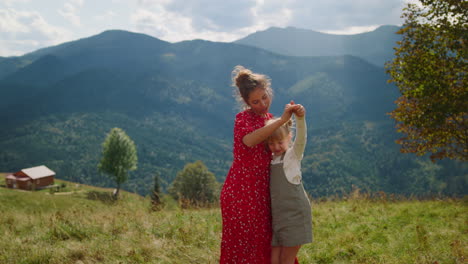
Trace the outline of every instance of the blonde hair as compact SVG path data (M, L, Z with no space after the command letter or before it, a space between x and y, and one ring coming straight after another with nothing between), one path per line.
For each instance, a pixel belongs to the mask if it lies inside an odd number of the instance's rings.
M247 69L240 65L237 65L232 72L232 86L236 87L235 92L235 97L243 110L249 108L248 102L250 93L258 88L263 89L267 92L268 96L272 99L273 95L273 92L271 88L271 81L269 77L263 74L253 73L251 70Z
M266 140L266 142L268 142L276 140L281 140L291 134L293 126L293 121L294 120L290 119L289 120L274 131ZM266 125L270 124L280 119L281 118L272 118L274 119L267 120L265 124Z

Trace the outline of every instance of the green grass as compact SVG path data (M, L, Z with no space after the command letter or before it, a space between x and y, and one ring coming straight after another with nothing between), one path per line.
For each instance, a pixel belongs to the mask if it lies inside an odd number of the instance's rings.
M45 192L27 192L0 188L0 263L164 263L199 264L218 263L221 232L221 218L219 208L201 209L179 209L176 203L166 197L166 207L157 212L150 211L150 199L122 191L120 200L114 203L109 197L111 190L67 183L68 194L62 195ZM299 254L300 263L405 263L466 263L468 251L467 236L468 218L466 201L452 199L424 201L411 200L393 201L385 199L373 200L357 196L352 199L335 201L313 201L313 216L314 242L302 247Z
M453 200L435 201L400 201L396 202L378 201L371 201L363 199L346 201L330 202L315 204L313 222L315 239L315 243L304 246L301 251L302 258L307 260L303 263L435 263L465 263L467 255L467 213L466 202Z

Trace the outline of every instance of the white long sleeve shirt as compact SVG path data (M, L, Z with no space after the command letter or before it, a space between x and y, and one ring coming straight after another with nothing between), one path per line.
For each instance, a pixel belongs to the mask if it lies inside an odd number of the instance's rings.
M303 158L303 154L304 152L307 139L307 129L305 119L304 117L296 117L296 136L292 145L286 152L283 161L283 167L287 180L291 183L296 184L300 184L302 180L301 166L301 162ZM275 156L271 162L273 164L281 163L281 156Z

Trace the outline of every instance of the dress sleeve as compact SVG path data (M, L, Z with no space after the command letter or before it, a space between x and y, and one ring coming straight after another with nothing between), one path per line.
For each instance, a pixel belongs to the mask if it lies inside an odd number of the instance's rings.
M293 148L294 153L299 160L302 160L305 147L307 139L307 129L306 122L304 117L297 117L296 115L296 135L292 149Z
M252 132L256 129L255 128L251 122L249 122L249 120L248 116L243 113L239 113L236 117L234 127L234 131L235 141L242 143L243 141L242 142L243 137Z

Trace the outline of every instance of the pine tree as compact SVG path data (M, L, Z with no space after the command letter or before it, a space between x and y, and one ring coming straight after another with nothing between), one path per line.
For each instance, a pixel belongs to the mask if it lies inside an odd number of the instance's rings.
M152 209L155 210L159 210L162 204L161 195L161 190L160 186L159 173L156 173L154 176L154 184L151 196Z

